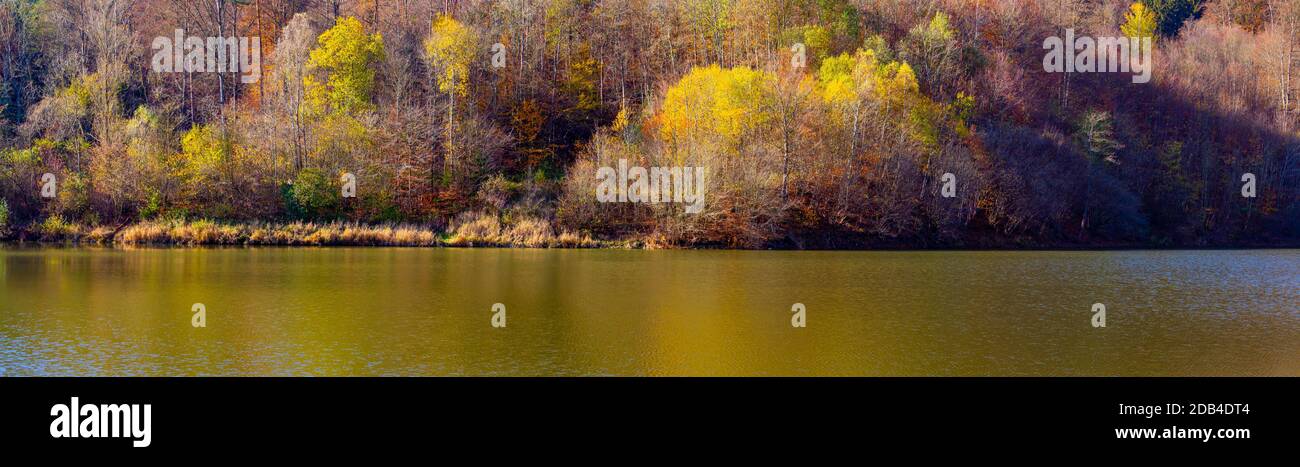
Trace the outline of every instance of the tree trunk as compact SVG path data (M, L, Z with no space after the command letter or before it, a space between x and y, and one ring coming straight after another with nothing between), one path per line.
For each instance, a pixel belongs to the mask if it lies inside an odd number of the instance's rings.
M259 43L259 48L258 52L259 56L264 56L264 51L262 44L266 41L263 36L262 15L260 8L261 0L257 0L255 4L255 13L257 17L257 24ZM264 91L264 86L262 80L258 79L258 106L261 107L263 101ZM262 61L259 57L259 76L264 76L264 67L261 66Z

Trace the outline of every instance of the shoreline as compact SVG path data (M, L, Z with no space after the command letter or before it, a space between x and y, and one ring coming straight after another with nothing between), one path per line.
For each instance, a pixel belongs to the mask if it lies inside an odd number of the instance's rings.
M236 223L207 220L185 221L146 221L123 224L115 228L110 226L89 226L53 220L1 233L0 244L20 244L121 247L191 247L240 246L327 247L512 247L535 248L603 248L626 247L615 242L601 241L567 232L556 234L546 226L528 219L506 229L495 219L478 218L473 222L450 229L439 229L431 225L403 223L369 224L353 222L258 222Z
M734 248L715 245L663 245L645 237L632 237L621 239L597 239L589 235L563 231L557 234L546 221L527 219L508 226L491 218L481 218L452 228L440 229L428 224L393 223L373 224L350 222L261 222L235 223L206 220L188 221L147 221L111 226L90 226L61 222L48 222L0 232L0 246L135 248L139 247L176 248L212 247L398 247L421 248L479 248L679 250L794 251L1113 251L1142 250L1170 251L1257 250L1300 249L1300 241L1246 243L1168 244L1107 242L1095 244L1001 238L963 244L931 244L927 242L876 241L853 239L843 243L858 245L854 247L792 247L790 242L763 248Z

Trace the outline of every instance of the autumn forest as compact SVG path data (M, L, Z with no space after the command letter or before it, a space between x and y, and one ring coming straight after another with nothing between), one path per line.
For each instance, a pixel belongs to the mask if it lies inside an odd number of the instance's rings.
M140 244L637 246L727 248L928 248L1285 246L1300 242L1300 85L1292 80L1300 31L1299 0L84 0L0 0L0 239ZM622 163L645 167L701 167L707 170L702 211L671 203L598 202L598 169ZM1150 82L1140 83L1124 72L1053 72L1045 66L1045 39L1067 37L1150 38ZM175 55L156 51L180 36L248 38L255 70L187 68L180 41Z

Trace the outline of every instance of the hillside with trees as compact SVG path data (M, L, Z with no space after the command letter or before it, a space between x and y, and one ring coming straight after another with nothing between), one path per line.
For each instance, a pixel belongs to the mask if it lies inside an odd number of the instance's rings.
M0 236L10 239L151 243L329 244L714 247L733 248L1284 246L1300 243L1300 86L1292 79L1300 24L1300 0L396 0L0 0ZM596 170L623 161L646 167L707 167L707 202L701 213L686 213L681 204L598 203ZM1129 73L1050 73L1044 68L1045 38L1075 36L1154 37L1152 81L1136 84ZM260 38L260 80L246 83L237 72L156 72L154 40L179 30L190 36ZM57 195L42 198L43 175L57 179ZM347 175L355 180L355 198L341 195ZM1253 176L1253 197L1243 196L1244 174ZM954 197L939 195L948 180L955 181Z

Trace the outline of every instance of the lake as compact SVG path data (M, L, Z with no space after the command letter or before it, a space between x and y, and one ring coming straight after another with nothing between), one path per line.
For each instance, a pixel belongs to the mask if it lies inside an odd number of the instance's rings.
M1008 252L686 251L398 248L250 248L192 249L26 248L0 247L0 375L943 375L1300 376L1300 250ZM793 305L804 304L806 328L792 327ZM1105 306L1106 327L1093 327L1093 303ZM493 327L494 303L504 305L505 327ZM203 304L204 327L193 326L195 304Z

